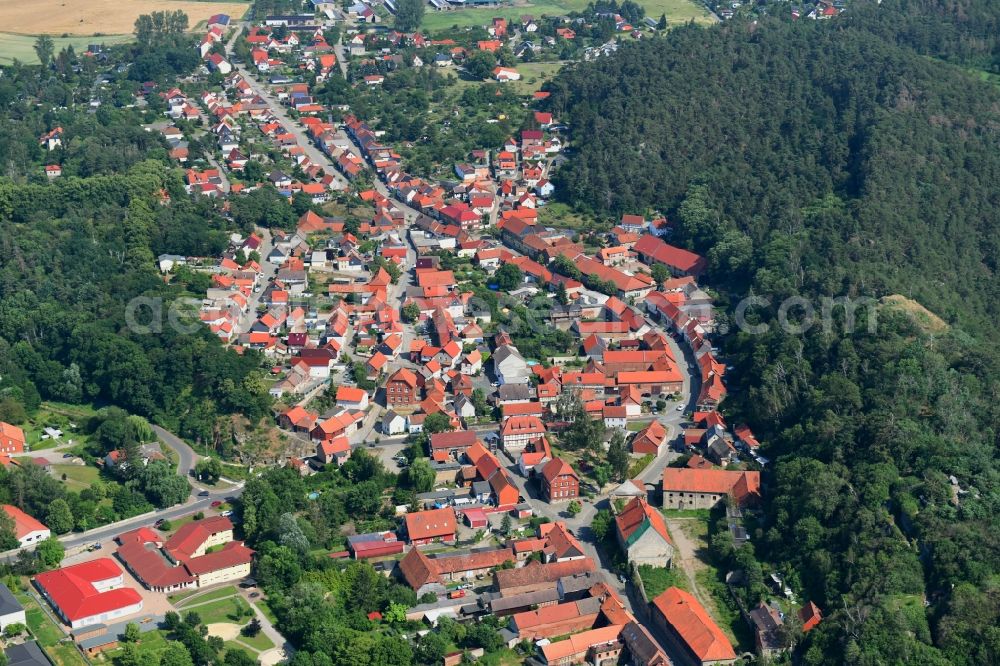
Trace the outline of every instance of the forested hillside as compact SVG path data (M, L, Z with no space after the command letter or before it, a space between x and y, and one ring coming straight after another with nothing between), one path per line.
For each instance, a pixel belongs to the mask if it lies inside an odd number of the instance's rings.
M143 162L123 174L63 180L51 185L0 183L0 393L12 396L32 411L41 399L114 404L175 428L194 439L211 442L217 414L239 411L252 419L262 416L269 401L263 386L252 377L260 362L252 353L242 357L223 349L203 327L196 326L197 335L182 335L166 324L170 306L180 297L193 297L206 288L206 279L191 272L181 273L168 287L156 272L154 256L162 251L211 256L225 246L224 223L210 203L187 200L179 176L157 162ZM139 323L163 325L157 336L134 331L126 325L127 304L139 295L163 304L158 318L149 318L149 310L139 311ZM170 206L159 203L162 190L177 197Z
M995 350L1000 249L1000 95L996 88L928 56L990 58L991 48L958 20L939 22L948 33L936 41L892 33L892 24L913 32L926 28L932 2L892 3L876 23L864 23L873 7L826 23L773 20L676 30L663 39L625 46L614 56L569 68L551 84L551 108L572 126L576 154L557 176L562 198L585 210L609 216L658 208L678 225L674 241L709 255L709 280L730 307L750 293L770 299L771 306L755 310L770 330L757 336L734 329L719 342L734 370L724 411L730 423L746 420L765 443L765 516L748 547L765 566L788 574L795 590L824 608L828 619L801 642L796 655L806 663L997 663L1000 659L1000 539L997 535L1000 477L996 461L1000 367ZM867 309L854 327L811 328L805 335L785 332L774 322L775 308L789 296L803 296L819 309L821 297L904 295L945 318L949 326L922 326L895 308ZM943 44L964 48L942 53Z

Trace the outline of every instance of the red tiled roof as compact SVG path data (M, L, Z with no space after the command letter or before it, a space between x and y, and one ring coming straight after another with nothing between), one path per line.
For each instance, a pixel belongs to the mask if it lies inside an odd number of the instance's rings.
M507 419L504 423L501 430L501 435L505 436L521 434L541 434L546 432L545 426L537 416L529 415L523 416L515 416Z
M624 541L628 541L631 536L644 526L652 527L667 543L671 542L662 514L654 508L642 497L634 497L615 518L618 529Z
M417 385L416 375L410 370L406 368L400 368L389 377L387 383L394 381L401 381L415 388Z
M554 458L542 468L542 475L547 481L551 482L558 477L563 475L567 475L579 478L571 466L560 458Z
M43 589L46 595L70 622L143 603L142 598L136 590L128 587L123 587L99 593L94 584L99 582L117 578L123 574L111 558L104 557L64 568L39 574L34 579L37 585Z
M460 430L433 434L430 438L430 444L431 450L457 448L468 447L476 443L477 439L477 434L473 431Z
M759 496L760 474L754 471L705 470L701 469L673 468L664 468L663 477L663 492L670 491L726 494L732 493L735 499L740 502Z
M217 516L184 524L164 545L164 549L176 560L186 560L192 557L193 553L197 551L201 545L213 535L220 532L233 530L233 524L227 517Z
M0 507L11 519L14 523L14 528L15 536L20 539L33 532L49 530L46 526L36 519L14 506L5 504Z
M611 625L606 627L585 631L571 636L564 640L547 644L540 648L547 664L564 663L560 660L571 660L576 655L584 654L591 646L609 643L617 641L623 627L622 625ZM565 663L578 663L572 660Z
M499 591L507 589L520 587L534 583L553 583L562 577L595 571L595 564L588 556L580 559L545 564L531 563L521 568L495 571L494 576Z
M449 507L406 514L405 521L408 536L410 540L438 538L450 536L456 532L456 518L454 510Z
M527 629L533 628L579 618L584 614L576 601L567 602L518 613L511 616L511 620L519 633L523 633Z
M120 544L133 543L158 543L163 541L158 533L147 527L141 527L124 533L117 536L116 539Z
M675 587L671 587L653 600L653 604L697 658L703 662L734 660L737 656L727 638L696 599L688 593Z
M225 544L222 549L189 560L184 564L192 574L197 575L216 571L251 562L254 551L238 541L232 541Z
M142 582L151 587L169 587L194 582L194 577L183 564L171 564L157 547L152 543L136 541L127 541L116 550L117 555Z
M667 244L659 238L650 234L644 234L636 243L634 247L635 251L648 257L684 272L697 274L704 270L706 265L705 259L699 255L690 251Z
M336 397L336 401L360 402L367 396L367 392L363 389L354 387L344 386L339 386L337 390Z
M661 384L679 382L683 380L682 375L676 367L672 367L668 370L656 371L624 371L617 374L616 380L619 385L628 384Z
M399 562L400 571L405 581L416 591L429 582L440 582L440 577L429 558L418 548L412 548Z

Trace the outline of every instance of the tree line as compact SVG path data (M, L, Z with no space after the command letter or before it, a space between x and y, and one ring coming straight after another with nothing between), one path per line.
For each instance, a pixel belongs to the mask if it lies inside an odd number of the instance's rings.
M799 595L823 607L825 620L798 643L793 657L800 663L992 663L1000 659L997 571L1000 545L994 525L1000 502L996 457L1000 363L995 352L1000 228L995 201L1000 165L997 124L998 89L925 54L969 64L992 53L995 34L979 42L971 38L996 22L996 6L973 2L967 18L952 4L884 1L879 8L855 2L841 20L814 22L770 18L672 30L666 37L621 47L616 55L568 67L549 85L551 109L573 126L575 155L556 175L559 195L584 210L610 216L661 209L676 226L671 242L705 253L711 266L706 281L718 292L719 318L731 331L718 340L729 366L726 421L750 423L772 462L763 469L764 516L749 528L751 541L735 550L713 539L713 551L735 569L782 573ZM777 323L777 307L791 296L819 305L820 297L872 297L852 318L835 308L832 323L795 334ZM751 308L748 323L764 325L761 335L741 331L731 318L736 304L750 294L769 299L770 305ZM747 603L765 597L766 589L756 583L742 592ZM943 319L937 322L919 312L921 304ZM802 309L792 308L791 323L801 322ZM901 306L876 300L891 294ZM931 24L928 13L946 18Z

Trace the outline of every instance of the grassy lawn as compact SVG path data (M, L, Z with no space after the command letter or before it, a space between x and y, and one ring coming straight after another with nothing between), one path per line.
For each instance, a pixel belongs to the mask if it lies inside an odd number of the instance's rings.
M638 432L642 430L649 425L651 421L632 421L627 423L627 430L633 432Z
M456 26L460 27L484 25L489 23L493 17L504 17L509 20L518 21L520 16L527 14L539 18L543 16L560 16L570 12L585 10L589 0L529 0L522 5L485 8L470 8L446 11L435 11L428 8L421 23L425 30L432 31L444 30ZM711 23L715 21L704 7L688 0L639 0L639 4L644 6L647 16L655 18L666 13L668 24L673 25L686 23L692 19L699 23Z
M35 36L0 32L0 64L11 64L15 58L26 64L38 64L38 60L34 50ZM53 37L56 53L71 45L78 54L85 51L88 45L93 43L110 45L123 43L134 39L129 35L107 35L100 37Z
M258 652L262 652L274 648L274 644L262 631L253 637L241 636L235 641L251 647Z
M694 518L704 522L701 527L707 532L707 522L710 517L710 510L706 509L684 509L680 510L674 509L662 509L662 513L668 518Z
M647 596L651 600L670 587L677 587L684 590L689 590L688 581L683 572L675 568L654 567L649 565L640 565L639 571L642 584Z
M252 602L262 614L265 617L273 624L277 624L278 620L276 616L265 600L259 599Z
M518 63L515 67L521 75L521 80L509 83L520 93L527 95L538 91L546 81L554 77L557 72L562 68L563 63L555 62L532 62L530 63Z
M232 597L238 594L238 588L235 586L226 586L221 588L193 596L199 591L195 590L188 594L187 591L169 596L170 600L180 607L183 606L190 607L195 605L226 598ZM183 603L177 603L183 600Z
M61 479L65 475L65 479L64 483L68 490L79 491L89 487L95 482L99 480L100 472L98 468L86 465L60 464L52 465L53 473L56 478Z
M737 604L728 591L723 578L724 574L710 564L706 563L706 567L697 572L696 579L698 587L704 592L710 595L714 604L714 609L709 609L719 626L737 646L749 650L753 647L754 639L747 625L741 618Z
M161 531L164 535L169 536L173 535L182 525L193 522L195 514L188 514L190 515L183 516L179 518L170 520L169 522L170 530Z
M57 666L87 666L87 663L82 655L73 643L67 641L44 649Z
M157 663L160 655L168 646L168 640L166 636L166 632L162 630L154 630L140 634L141 638L137 645L143 663ZM112 660L121 654L122 648L120 647L106 653L107 659Z
M26 617L29 628L32 634L44 648L54 645L64 638L65 634L52 622L42 609L36 605L30 606L24 603L26 610Z
M235 650L240 650L248 654L253 658L256 658L258 653L247 645L238 642L246 639L242 636L237 640L224 641L224 647L226 651Z
M652 454L646 454L629 465L628 478L632 479L639 475L656 457Z
M234 623L243 624L243 620L234 620L238 609L237 600L234 596L214 601L201 605L189 605L185 610L195 611L199 616L204 624L223 623Z
M538 209L538 225L582 232L587 232L592 230L609 231L613 225L609 223L603 223L591 217L582 215L572 210L567 204L559 202L550 202Z

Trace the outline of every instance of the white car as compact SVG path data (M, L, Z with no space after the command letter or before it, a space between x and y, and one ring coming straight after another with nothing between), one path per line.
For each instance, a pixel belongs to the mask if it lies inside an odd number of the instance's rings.
M681 412L683 411L684 407L684 405L683 404L679 404L676 408L676 411Z

